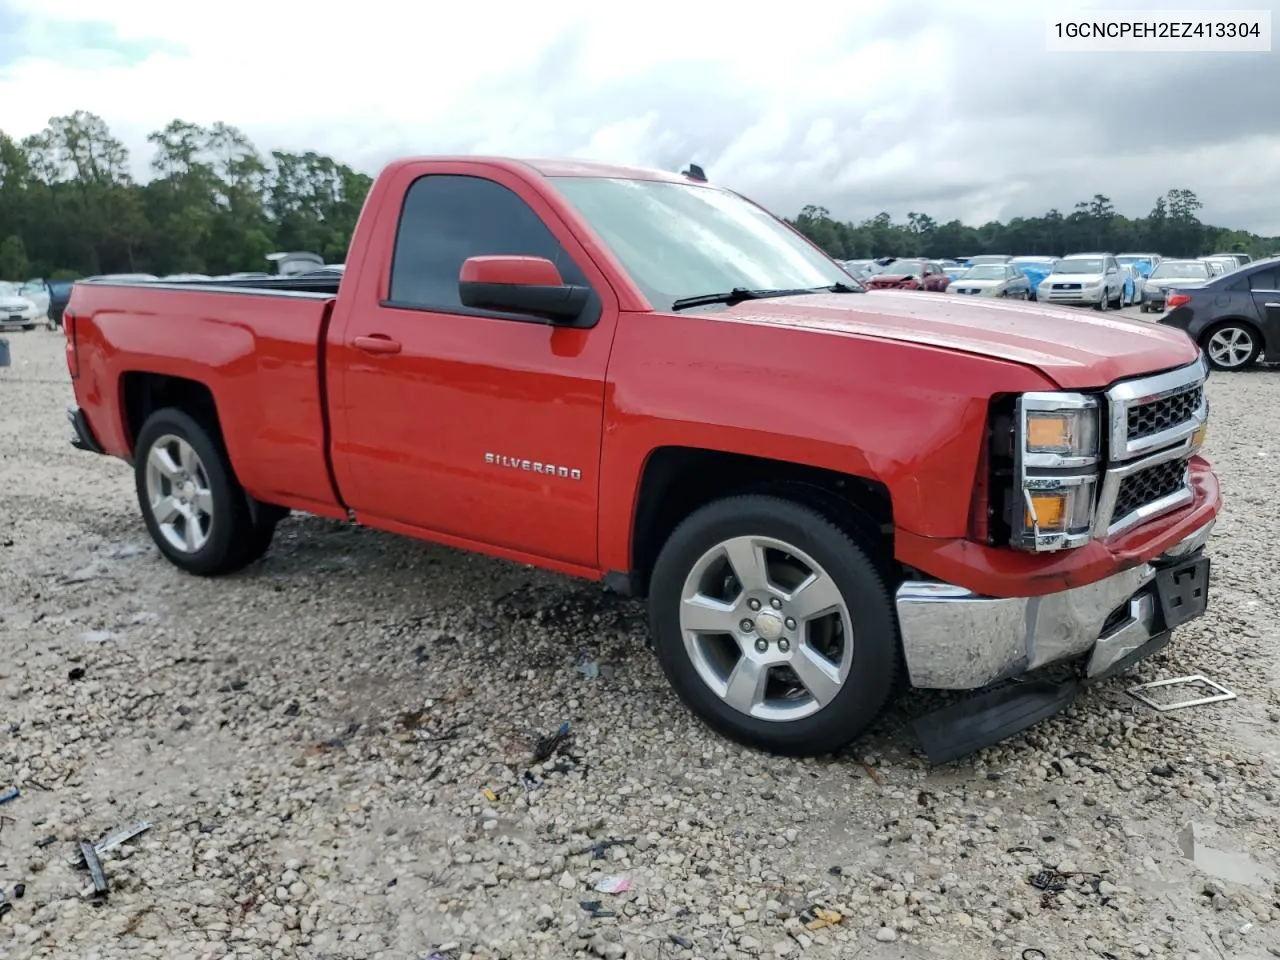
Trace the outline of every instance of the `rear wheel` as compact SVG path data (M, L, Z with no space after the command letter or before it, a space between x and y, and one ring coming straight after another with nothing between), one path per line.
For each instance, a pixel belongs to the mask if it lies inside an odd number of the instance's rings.
M1215 369L1226 370L1238 370L1252 366L1257 360L1261 352L1261 342L1256 332L1243 324L1236 322L1228 322L1211 329L1202 340L1202 347L1210 363Z
M233 472L219 434L182 410L168 408L153 412L139 432L135 450L135 478L138 499L150 536L167 559L186 572L207 576L234 572L261 557L268 548L275 530L275 517L255 524L246 497Z
M853 740L877 718L893 689L898 663L896 620L891 598L867 546L813 510L775 496L747 495L714 502L690 515L667 540L656 562L650 586L650 618L657 654L664 672L682 700L711 727L736 742L778 753L804 756L833 752Z

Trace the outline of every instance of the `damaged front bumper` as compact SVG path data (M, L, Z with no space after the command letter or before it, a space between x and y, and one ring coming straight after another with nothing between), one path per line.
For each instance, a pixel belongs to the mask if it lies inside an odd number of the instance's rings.
M1211 520L1151 562L1133 567L1094 583L1043 596L1000 598L980 596L956 585L925 581L907 581L898 589L896 602L904 654L912 686L925 689L976 690L1050 666L1080 658L1085 679L1096 680L1114 673L1163 646L1173 628L1202 614L1208 601L1208 561L1202 554L1215 522Z

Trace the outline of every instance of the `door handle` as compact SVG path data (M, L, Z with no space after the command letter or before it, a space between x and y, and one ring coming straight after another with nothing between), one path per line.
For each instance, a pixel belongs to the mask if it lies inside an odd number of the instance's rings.
M380 334L368 336L357 336L351 342L352 346L367 353L387 355L399 353L403 347L400 343Z

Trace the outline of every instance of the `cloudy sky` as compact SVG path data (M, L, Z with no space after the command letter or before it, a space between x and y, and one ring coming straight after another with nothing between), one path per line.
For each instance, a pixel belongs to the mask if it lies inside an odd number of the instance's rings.
M303 3L233 0L187 7L169 0L0 0L0 128L17 137L38 131L50 117L85 108L102 116L133 152L138 175L147 174L146 133L177 117L203 124L223 120L243 129L262 149L317 149L370 172L397 155L450 152L580 156L673 169L699 161L712 177L789 216L806 203L822 204L842 219L862 219L885 209L901 220L911 210L973 222L1033 214L1105 192L1123 214L1144 215L1167 187L1186 186L1199 193L1207 222L1280 236L1280 53L1051 53L1046 51L1045 20L1087 7L1103 9L1239 9L1251 0L1052 4L1038 0L785 2L757 5L661 0L635 5L568 0L545 4L498 0L432 4L385 0ZM1275 8L1275 0L1252 0L1252 7Z

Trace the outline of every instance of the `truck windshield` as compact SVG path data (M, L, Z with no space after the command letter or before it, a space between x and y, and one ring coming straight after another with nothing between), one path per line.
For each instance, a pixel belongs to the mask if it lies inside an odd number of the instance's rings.
M762 209L736 195L718 188L674 182L592 177L552 177L556 187L598 233L656 309L668 310L677 300L731 290L797 290L850 284L850 274Z

